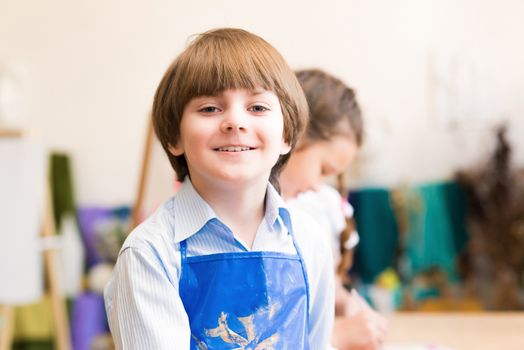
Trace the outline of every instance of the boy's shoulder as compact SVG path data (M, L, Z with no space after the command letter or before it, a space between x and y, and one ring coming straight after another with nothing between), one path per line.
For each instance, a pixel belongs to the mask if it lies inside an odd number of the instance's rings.
M318 221L310 214L299 207L290 207L289 211L293 227L293 231L299 248L306 264L306 268L311 285L319 287L317 283L322 275L327 271L332 271L333 262L332 261L332 252L328 236L321 227Z
M299 228L304 228L305 225L306 229L309 225L317 226L318 224L314 218L311 215L308 210L299 205L291 201L290 201L285 205L288 211L291 219L294 232Z
M161 245L170 245L174 244L174 223L175 219L173 213L173 208L174 202L173 197L165 202L141 223L133 229L126 239L120 251L122 251L128 248L142 249L147 248L157 247Z
M321 225L310 213L299 206L288 206L288 210L290 215L294 234L301 249L320 251L329 251L329 243Z

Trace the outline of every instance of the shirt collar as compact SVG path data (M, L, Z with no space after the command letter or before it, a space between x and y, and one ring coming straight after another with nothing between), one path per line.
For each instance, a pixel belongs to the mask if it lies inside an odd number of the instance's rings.
M186 177L174 198L174 205L173 209L174 217L175 244L187 239L199 231L212 219L218 219L216 214L206 201L200 196L191 183L189 177ZM265 202L265 212L264 219L267 225L274 227L282 222L290 233L292 230L288 210L283 200L272 185L268 183Z
M287 207L284 201L272 184L268 182L268 187L266 192L265 215L264 219L270 227L275 228L275 225L280 225L284 224L288 232L292 232L291 222L289 216L289 212Z
M188 176L186 176L181 186L176 194L175 193L173 210L174 216L174 222L175 242L178 243L190 237L197 232L209 221L217 217L214 211L209 205L198 193L193 186Z

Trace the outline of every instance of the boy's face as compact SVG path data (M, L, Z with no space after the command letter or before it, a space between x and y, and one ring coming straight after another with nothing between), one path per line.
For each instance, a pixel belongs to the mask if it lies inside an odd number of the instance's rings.
M238 186L255 181L267 182L272 168L281 154L286 154L291 149L283 139L283 117L278 97L272 92L261 89L253 91L240 89L236 90L226 90L215 96L204 96L193 98L186 106L183 113L180 128L180 140L170 148L171 153L176 156L184 154L187 162L192 182L197 187L228 185Z
M287 199L295 197L300 193L312 190L317 190L320 185L329 177L344 172L354 159L358 148L356 144L351 138L343 136L335 136L328 141L316 141L302 148L295 151L291 156L281 174L280 179L280 183L283 197Z

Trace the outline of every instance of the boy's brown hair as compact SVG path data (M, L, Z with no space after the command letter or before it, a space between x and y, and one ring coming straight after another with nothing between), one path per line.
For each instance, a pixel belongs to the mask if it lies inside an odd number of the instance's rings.
M157 89L154 100L152 114L154 130L168 157L178 179L183 180L188 173L188 166L184 155L173 157L168 147L176 145L180 137L180 125L184 109L191 99L202 96L213 96L227 89L244 89L253 90L259 87L273 92L278 96L282 110L284 126L284 140L293 148L304 130L308 119L308 108L304 93L293 71L274 47L258 36L241 29L223 28L209 31L199 35L174 61L164 75ZM281 156L271 171L270 181L278 189L278 176L290 153Z
M308 69L295 72L306 95L309 107L311 117L307 126L306 131L301 146L307 146L309 141L329 140L336 135L346 135L352 138L359 147L362 143L363 133L363 123L361 110L357 101L354 90L349 87L340 80L329 74L318 69Z

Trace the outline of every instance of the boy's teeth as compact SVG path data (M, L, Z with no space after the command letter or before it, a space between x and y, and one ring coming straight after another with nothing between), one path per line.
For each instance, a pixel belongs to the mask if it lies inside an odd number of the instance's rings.
M237 152L244 151L246 151L250 149L249 147L231 146L229 147L224 147L218 148L218 151Z

